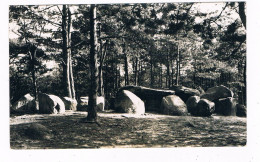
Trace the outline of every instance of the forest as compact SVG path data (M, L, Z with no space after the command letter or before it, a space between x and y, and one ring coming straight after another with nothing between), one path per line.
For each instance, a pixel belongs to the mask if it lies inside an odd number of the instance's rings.
M9 5L9 66L10 88L10 101L11 105L28 93L35 97L35 108L38 109L38 92L46 93L64 97L68 97L79 101L81 96L89 96L89 120L96 119L96 102L97 96L102 96L106 99L105 109L110 109L109 101L114 98L120 88L129 85L141 86L159 89L170 89L174 86L179 85L196 89L206 90L214 86L223 85L231 89L240 104L246 105L246 4L242 2L220 3L168 3L114 4L50 5Z

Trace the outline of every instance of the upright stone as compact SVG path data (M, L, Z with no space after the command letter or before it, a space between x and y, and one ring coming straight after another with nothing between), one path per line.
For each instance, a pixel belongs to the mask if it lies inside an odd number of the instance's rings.
M191 96L186 102L186 104L188 111L190 114L194 114L196 111L198 102L200 101L200 97L198 96Z
M23 112L30 112L34 111L35 107L35 105L34 96L33 98L30 94L26 94L13 104L11 108L11 112L18 112L16 111Z
M191 115L200 116L211 116L215 109L215 103L210 101L206 99L202 99L198 102L197 107L195 112L194 110L194 114Z
M65 105L65 109L67 110L71 110L76 111L77 109L77 100L73 99L69 97L63 97L62 100L63 101Z
M181 98L175 95L168 95L170 96L163 97L161 104L161 109L163 113L164 114L171 115L175 115L180 116L187 115L188 111L187 110L186 104L181 100Z
M53 114L64 113L65 111L65 106L63 102L58 96L46 94L44 93L39 93L39 111L40 113Z
M117 95L115 101L115 108L117 112L125 113L136 114L144 114L145 112L145 108L144 103L141 99L131 92L126 90L121 90Z
M80 97L80 103L78 105L77 110L80 111L88 111L88 103L89 99L87 95L86 97ZM97 111L99 112L104 111L105 104L105 100L104 97L100 96L98 96L97 99Z
M224 98L220 99L215 102L215 113L222 115L229 116L235 116L236 114L236 108L237 100L231 97L227 97L229 98Z
M247 111L246 106L241 104L237 104L236 106L237 110L236 115L240 117L246 117L247 115Z

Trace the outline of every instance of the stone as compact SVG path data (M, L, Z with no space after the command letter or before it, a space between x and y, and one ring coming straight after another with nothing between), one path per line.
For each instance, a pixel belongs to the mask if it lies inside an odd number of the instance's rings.
M124 90L127 90L133 93L141 99L145 104L146 111L155 111L159 112L160 111L159 107L160 108L162 98L169 95L174 95L176 91L170 90L156 89L144 87L142 86L134 86L130 85L128 86L123 87L117 92L119 93Z
M197 105L200 100L200 97L198 96L193 96L189 97L189 98L186 102L186 104L188 111L190 114L194 114L194 111L196 111Z
M240 117L246 117L247 115L247 111L246 106L241 104L237 104L236 107L237 110L236 115Z
M133 93L127 90L123 90L118 93L117 94L115 101L115 107L116 111L122 113L139 114L144 114L145 112L145 106L143 101L137 96Z
M199 116L211 116L213 113L215 109L215 103L210 101L206 99L201 99L198 103L196 108L196 112L195 110L192 115Z
M105 98L101 96L98 96L97 99L97 111L99 112L104 111L105 105Z
M210 101L215 101L222 98L233 97L233 92L228 88L222 85L220 86L218 86L210 88L204 93L206 94L201 95L202 100L203 99L206 99Z
M88 111L88 107L89 97L87 96L83 97L80 97L80 102L77 108L78 111ZM98 112L103 111L104 111L105 105L105 98L101 96L98 96L97 99L97 110Z
M31 123L33 124L29 124L24 130L25 131L24 134L28 137L32 139L42 140L43 139L51 139L49 138L53 137L50 130L48 128L41 124L35 123Z
M71 110L76 111L77 109L77 100L75 99L73 99L69 97L63 97L62 100L64 102L65 106L65 110Z
M186 87L182 86L173 86L169 89L171 89L175 91L175 95L179 96L185 103L189 98L189 97L194 96L200 96L200 92L199 90Z
M161 108L160 109L162 110L163 114L171 115L175 115L180 116L187 115L188 111L186 105L182 99L181 101L181 98L175 95L168 95L170 96L163 97L161 104Z
M235 116L236 114L236 109L237 99L230 97L226 98L222 98L216 101L215 102L215 113L219 114L220 115L231 116Z
M64 113L65 111L65 106L62 100L57 96L43 93L39 93L39 111L40 113L53 114Z
M32 97L29 93L27 94L22 97L12 105L11 110L13 112L31 112L35 110L35 104L34 97Z

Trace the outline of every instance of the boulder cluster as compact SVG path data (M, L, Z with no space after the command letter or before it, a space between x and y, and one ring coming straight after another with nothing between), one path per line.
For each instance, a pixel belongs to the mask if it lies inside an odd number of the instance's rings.
M230 116L236 116L246 117L246 107L243 105L237 104L238 102L233 93L230 89L222 85L210 88L206 92L182 86L174 86L169 90L165 90L155 89L139 86L126 86L121 88L117 94L116 98L113 101L114 109L118 112L130 113L135 114L143 114L147 111L155 111L163 114L172 115L185 116L183 115L204 116L210 116L214 113L219 115Z
M78 104L77 100L67 97L59 97L55 95L43 93L38 93L39 110L36 110L35 102L35 98L29 94L27 94L22 97L11 106L11 113L32 113L38 111L39 113L48 114L58 114L63 113L67 110L74 111L87 111L88 107L88 97L81 97ZM97 97L97 111L104 111L105 102L104 97Z
M139 86L126 86L121 88L118 92L115 98L108 103L110 108L112 107L117 112L135 114L143 114L147 111L155 111L162 114L182 116L188 115L199 116L210 116L213 114L228 116L235 116L246 117L246 106L239 104L233 93L230 89L222 85L210 88L206 92L182 86L174 86L170 88L170 90L155 89ZM67 97L59 97L55 95L43 93L38 93L39 108L38 113L53 114L63 113L67 110L76 111L88 111L88 105L89 97L80 97L79 103L74 99ZM35 99L30 94L26 94L11 106L11 112L35 112ZM104 111L105 107L105 98L97 96L97 111Z

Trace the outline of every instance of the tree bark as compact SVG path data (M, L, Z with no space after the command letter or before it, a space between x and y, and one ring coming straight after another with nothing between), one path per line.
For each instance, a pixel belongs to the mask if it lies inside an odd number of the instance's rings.
M246 106L247 102L247 98L246 94L247 90L247 79L246 81L247 71L246 73L247 67L246 68L247 64L246 58L245 57L245 62L243 75L245 90L244 91L244 95L243 100L244 98L244 103Z
M135 73L134 78L135 76L134 80L136 86L138 83L138 79L137 81L138 75L138 57L136 57L135 60L135 66L134 67L135 71L134 75Z
M71 96L72 99L76 99L75 91L74 82L73 74L72 61L71 48L68 47L71 47L71 32L70 30L72 25L71 22L71 13L69 7L68 8L68 20L67 35L67 48L68 54L69 66L68 64L69 68L69 78L70 82Z
M90 47L91 45L90 52L90 69L91 79L89 93L89 99L88 112L87 121L92 122L96 122L97 120L97 112L96 108L97 104L97 100L98 82L98 75L97 56L97 46L98 42L97 41L96 22L96 8L95 4L91 4L90 9L90 15L89 13L90 19Z
M179 74L180 68L179 63L180 65L180 58L179 49L179 45L178 43L177 50L177 56L176 63L177 67L176 78L176 85L179 85L179 76L180 72Z
M170 88L171 84L170 70L170 59L168 51L167 52L167 75L166 79L167 77L167 82L165 83L167 83L166 87L169 88Z
M150 65L150 87L151 87L155 86L153 85L154 83L153 68L153 62L151 58Z
M128 69L128 58L126 52L126 45L124 42L123 52L125 56L124 61L125 67L124 65L125 69L125 86L128 85L129 85Z
M37 48L35 48L33 52L30 52L31 58L31 64L32 62L31 67L32 77L33 83L33 87L34 91L33 92L35 99L35 111L39 111L39 106L38 91L36 77L35 68L36 56Z
M70 62L70 55L68 51L68 33L67 28L68 30L67 23L67 6L65 5L63 5L62 14L62 37L63 41L62 45L63 61L63 78L64 84L63 82L64 87L63 87L65 92L64 93L69 96L68 97L72 98L71 88L70 79L70 66L69 68Z
M245 2L238 2L239 4L239 15L244 26L246 29L246 22L245 7Z

